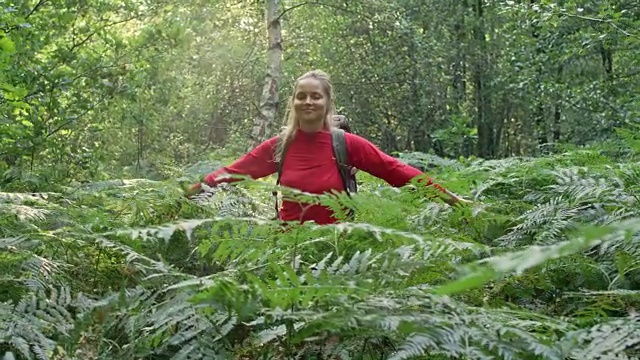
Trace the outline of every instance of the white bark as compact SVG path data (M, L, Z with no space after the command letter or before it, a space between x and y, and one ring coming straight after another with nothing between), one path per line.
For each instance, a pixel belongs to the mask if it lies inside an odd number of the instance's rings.
M278 7L279 0L265 0L266 10L266 19L268 39L267 60L267 66L264 84L260 102L258 115L254 119L254 124L251 135L253 147L266 139L268 128L275 120L279 98L278 93L282 68L282 35Z

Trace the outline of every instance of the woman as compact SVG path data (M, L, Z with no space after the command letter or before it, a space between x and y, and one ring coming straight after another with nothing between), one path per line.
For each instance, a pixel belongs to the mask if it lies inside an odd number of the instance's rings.
M277 172L277 162L283 154L283 147L287 148L286 155L282 166L281 185L308 193L321 194L335 190L343 191L344 187L333 154L331 139L332 120L334 113L334 97L332 85L328 75L321 71L315 70L307 73L296 80L293 94L289 102L287 112L287 124L279 135L263 142L229 166L223 167L207 175L203 181L212 187L222 182L230 182L235 180L219 178L225 174L235 174L244 175L256 179L271 175ZM351 133L345 133L349 165L382 179L394 187L403 187L422 172L380 151L375 145L363 138ZM303 222L312 220L319 224L328 224L337 222L331 210L323 206L298 203L284 200L280 212L281 220ZM466 201L433 182L426 176L426 185L432 185L445 194L445 201L451 205ZM187 197L202 191L199 183L188 189Z

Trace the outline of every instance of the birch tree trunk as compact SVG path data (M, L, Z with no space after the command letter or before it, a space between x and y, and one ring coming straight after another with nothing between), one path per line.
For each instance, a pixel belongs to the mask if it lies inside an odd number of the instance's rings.
M265 80L260 102L258 115L254 118L254 124L251 135L252 142L251 147L254 147L266 139L268 126L274 122L277 110L277 105L279 100L278 91L282 68L282 39L281 26L279 18L278 6L279 0L265 0L266 10L266 19L268 38L267 61L267 66Z

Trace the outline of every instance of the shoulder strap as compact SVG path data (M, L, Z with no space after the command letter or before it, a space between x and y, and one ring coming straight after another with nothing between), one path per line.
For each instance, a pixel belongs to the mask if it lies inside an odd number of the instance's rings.
M332 145L338 168L347 194L353 193L357 192L356 184L350 172L351 170L348 164L348 156L344 130L336 128L332 129Z
M280 186L280 180L282 172L283 164L284 159L287 145L285 145L282 152L279 157L275 159L277 166L277 173L276 186ZM275 200L275 209L276 219L280 219L279 207L278 194L278 190L273 190L272 194ZM282 140L280 137L278 137L275 146L276 151L280 147Z
M279 157L275 159L275 161L277 165L277 176L276 185L280 185L280 178L282 173L283 161L285 156L286 148L283 148L283 150ZM281 146L282 140L280 137L278 137L275 146L276 151Z

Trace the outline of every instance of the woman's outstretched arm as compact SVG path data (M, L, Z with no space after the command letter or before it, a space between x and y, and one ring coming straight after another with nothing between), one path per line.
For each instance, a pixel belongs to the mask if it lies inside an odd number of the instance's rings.
M277 165L274 161L274 154L277 138L275 137L261 143L248 153L244 155L230 165L218 169L205 176L203 182L212 187L224 182L231 182L240 181L237 178L221 177L223 175L241 175L248 176L253 179L257 179L274 174L277 170ZM187 192L187 197L201 192L201 183L196 183Z
M442 186L433 182L431 178L419 170L381 151L373 144L369 141L357 135L351 134L345 134L349 160L349 164L383 180L395 187L400 187L405 185L415 178L420 176L420 182L427 186L433 186L443 194L443 200L451 206L461 201L468 202Z

